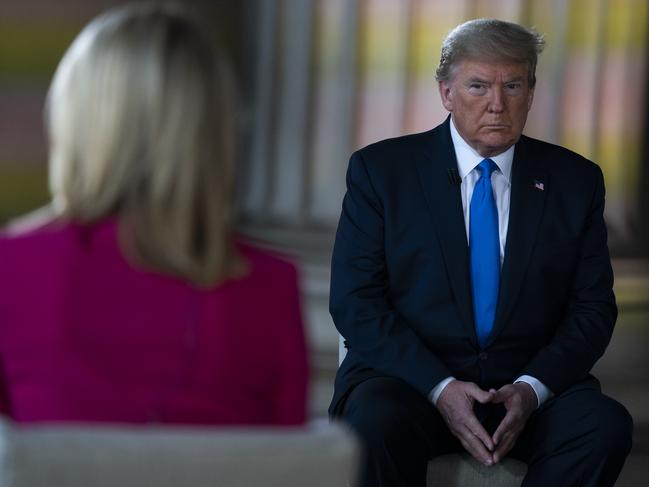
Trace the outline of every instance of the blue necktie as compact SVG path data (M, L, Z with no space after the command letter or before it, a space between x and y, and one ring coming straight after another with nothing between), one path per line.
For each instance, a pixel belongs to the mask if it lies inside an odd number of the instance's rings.
M477 336L480 346L484 348L488 336L492 329L495 317L499 286L500 262L500 249L498 223L498 215L491 183L491 174L498 166L490 159L485 159L477 167L481 174L475 186L470 205L470 235L469 242L474 315Z

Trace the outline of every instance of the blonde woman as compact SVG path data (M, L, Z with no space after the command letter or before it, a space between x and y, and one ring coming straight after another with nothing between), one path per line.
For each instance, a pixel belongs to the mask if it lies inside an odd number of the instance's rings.
M50 87L46 116L50 145L49 172L52 203L36 218L26 218L0 235L0 411L17 421L63 420L229 424L298 424L305 421L307 365L294 266L233 238L230 226L235 117L228 71L204 28L178 6L148 4L123 7L99 16L82 31L63 57Z

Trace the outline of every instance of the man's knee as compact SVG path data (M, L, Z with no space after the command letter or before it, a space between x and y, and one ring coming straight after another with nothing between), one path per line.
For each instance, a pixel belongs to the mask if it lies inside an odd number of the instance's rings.
M384 439L397 437L405 435L405 428L400 427L402 412L400 407L398 407L390 402L381 404L366 404L366 408L357 403L355 408L345 411L343 418L363 439L368 440L382 438Z
M419 444L429 447L441 425L442 421L434 407L422 396L408 385L397 379L370 379L358 385L347 399L340 418L350 425L365 442L376 443L383 445Z
M347 399L343 411L342 418L347 422L364 437L380 434L384 436L398 435L403 429L404 423L413 412L408 410L412 399L408 397L408 391L400 391L398 387L388 381L381 379L370 379L357 386ZM404 384L404 388L409 386Z
M632 444L633 424L633 420L631 416L624 406L612 399L604 396L602 400L593 410L594 418L596 425L595 432L593 438L596 450L602 452L610 452L627 455L631 449Z

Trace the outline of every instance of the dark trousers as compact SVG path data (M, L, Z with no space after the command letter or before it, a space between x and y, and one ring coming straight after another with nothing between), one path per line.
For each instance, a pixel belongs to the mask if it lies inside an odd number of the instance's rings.
M524 487L553 487L576 486L599 487L613 486L630 451L633 425L630 415L622 405L601 393L595 379L576 385L548 401L532 415L509 455L528 463L528 472L523 483ZM363 487L425 487L428 460L442 454L463 451L460 443L452 436L436 408L423 396L399 379L384 377L366 380L354 388L344 401L338 407L335 415L350 425L360 438L364 448L359 485ZM505 413L501 404L476 407L476 414L491 435Z

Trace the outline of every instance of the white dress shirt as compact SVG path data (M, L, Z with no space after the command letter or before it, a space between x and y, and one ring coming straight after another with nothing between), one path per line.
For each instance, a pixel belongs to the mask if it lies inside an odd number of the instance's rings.
M502 267L504 259L505 248L509 218L511 187L511 173L515 146L512 146L503 153L490 157L499 168L491 174L491 181L497 209L498 219L500 250L500 262ZM470 203L475 185L481 175L476 166L485 158L479 155L459 134L451 118L450 129L458 166L459 175L462 181L460 188L467 238L469 242L470 224ZM532 387L537 397L538 407L552 395L551 391L539 380L531 376L524 375L517 378L515 382L526 382ZM429 399L435 404L444 389L455 377L448 377L435 386L429 395Z

